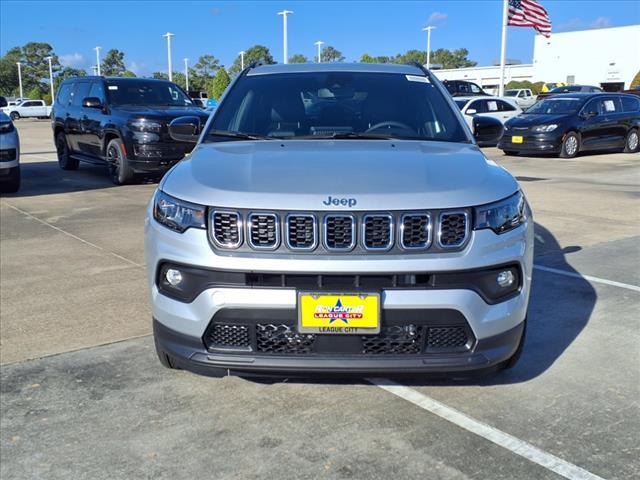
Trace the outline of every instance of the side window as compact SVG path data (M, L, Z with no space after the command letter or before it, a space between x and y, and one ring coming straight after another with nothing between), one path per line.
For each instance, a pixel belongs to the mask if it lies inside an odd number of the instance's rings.
M464 83L460 83L457 88L458 92L463 93L468 93L470 92L468 84Z
M56 97L56 103L62 106L66 106L69 104L71 89L73 84L67 83L61 86Z
M472 93L481 93L481 90L476 84L470 83L469 86Z
M518 94L519 99L520 98L524 98L525 97L525 93L524 91L520 91Z
M504 101L498 100L497 102L499 111L511 111L515 110L515 107L514 107L510 104L509 103Z
M586 104L582 111L583 114L598 114L600 113L599 102L601 102L597 99L593 99Z
M479 100L474 102L469 105L468 109L475 109L477 114L478 113L486 113L487 111L487 101L485 100Z
M498 101L496 100L485 100L485 101L487 112L491 113L499 111Z
M600 100L600 109L603 114L611 113L615 113L620 111L620 107L619 103L616 98L606 98Z
M73 106L81 106L83 99L89 96L90 83L86 82L78 82L75 87L73 94L72 103Z
M622 109L624 112L637 112L640 108L640 99L631 97L624 96L621 97Z
M102 102L104 105L105 101L105 97L104 88L102 82L92 82L91 85L90 90L87 96L90 97L94 97L99 98Z

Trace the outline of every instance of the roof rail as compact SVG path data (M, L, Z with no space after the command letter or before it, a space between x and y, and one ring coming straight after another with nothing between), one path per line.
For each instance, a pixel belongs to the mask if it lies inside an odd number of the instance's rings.
M406 63L407 65L411 65L416 67L420 69L430 80L436 79L435 75L433 75L431 71L427 69L420 63L416 61L411 61Z

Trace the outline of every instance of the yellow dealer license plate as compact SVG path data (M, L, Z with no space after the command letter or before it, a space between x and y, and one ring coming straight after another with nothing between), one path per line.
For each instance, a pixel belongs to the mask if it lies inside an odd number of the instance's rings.
M332 294L298 293L298 329L300 333L341 334L376 334L380 332L380 297L379 293L355 294Z
M511 137L512 143L516 143L521 144L523 143L523 137L521 136L513 136Z

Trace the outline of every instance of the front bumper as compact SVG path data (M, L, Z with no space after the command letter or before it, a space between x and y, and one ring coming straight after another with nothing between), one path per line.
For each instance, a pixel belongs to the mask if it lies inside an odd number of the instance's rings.
M536 134L529 132L521 134L517 132L506 130L499 142L497 148L506 151L526 152L535 153L559 153L561 149L563 135L558 133L544 133ZM513 143L511 137L515 135L523 137L523 143Z
M256 372L260 373L325 372L361 373L382 372L450 372L490 367L510 357L517 348L526 316L531 282L533 254L533 222L530 218L523 226L501 235L486 230L474 231L465 249L457 252L429 253L422 255L355 255L338 257L327 255L296 255L242 254L226 255L216 254L209 245L205 230L190 229L181 234L168 230L148 216L145 225L145 253L156 337L159 348L175 358L181 367L201 373ZM466 348L455 352L429 353L423 349L410 355L381 355L376 357L357 354L357 345L326 355L324 350L311 355L261 354L254 349L243 352L216 349L206 342L210 325L230 316L249 323L274 323L273 316L283 316L278 323L288 325L294 329L297 309L297 293L295 288L284 288L213 286L202 291L193 300L186 302L161 294L156 284L157 268L166 262L232 272L350 274L449 272L491 268L500 265L518 265L522 274L521 287L517 294L499 303L490 304L477 292L467 288L422 289L381 289L382 327L395 323L403 324L403 315L411 316L413 324L425 326L443 324L438 312L445 311L456 312L468 328L471 341ZM321 336L336 344L341 343L340 336Z

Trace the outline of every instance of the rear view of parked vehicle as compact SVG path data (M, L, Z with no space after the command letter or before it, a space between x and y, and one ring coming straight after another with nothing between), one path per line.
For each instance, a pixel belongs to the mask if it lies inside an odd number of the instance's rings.
M594 94L576 93L578 94L561 94L542 100L519 116L508 121L505 125L505 133L497 146L507 154L530 153L553 153L565 158L572 158L582 151L593 150L618 149L628 153L639 152L640 106L640 98L631 95L598 93Z
M451 95L455 97L462 96L490 96L483 89L476 84L472 82L460 80L444 80L443 84L447 89Z
M19 190L21 181L19 161L20 153L20 145L18 133L12 121L4 112L0 112L0 192L7 193L13 193Z
M66 80L61 84L55 103L53 117L53 133L60 167L65 170L76 170L81 161L96 164L107 165L113 183L120 185L131 182L136 174L161 175L192 150L192 144L172 140L167 131L168 123L175 118L187 115L204 124L208 115L192 101L182 89L173 83L163 80L128 78L80 77Z

